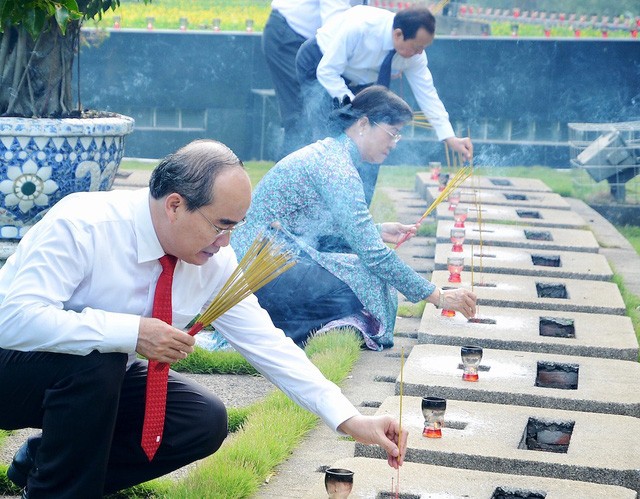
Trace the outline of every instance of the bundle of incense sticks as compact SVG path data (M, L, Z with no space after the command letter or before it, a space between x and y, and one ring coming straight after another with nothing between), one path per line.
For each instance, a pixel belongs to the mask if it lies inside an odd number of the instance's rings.
M421 223L442 201L448 197L450 193L454 190L471 175L472 171L471 167L463 167L457 171L455 175L451 178L444 189L443 189L421 217L416 223ZM396 245L396 249L402 245L409 237L408 231Z
M218 293L203 313L192 320L188 334L193 336L241 301L296 264L294 253L285 249L283 244L275 243L272 237L261 234L257 236L236 268Z

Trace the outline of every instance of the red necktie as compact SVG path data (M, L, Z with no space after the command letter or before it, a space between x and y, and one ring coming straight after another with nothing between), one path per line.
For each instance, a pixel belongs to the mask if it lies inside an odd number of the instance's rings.
M156 361L149 360L145 404L145 411L141 445L150 462L161 443L165 417L169 364ZM165 255L159 259L162 266L162 270L157 283L154 298L152 316L170 324L172 323L172 304L171 295L173 275L177 259L170 255Z

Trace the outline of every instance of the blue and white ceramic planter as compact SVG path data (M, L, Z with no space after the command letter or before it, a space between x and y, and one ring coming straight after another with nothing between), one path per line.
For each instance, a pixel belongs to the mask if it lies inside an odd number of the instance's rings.
M126 116L109 113L108 117L55 119L41 118L0 118L0 240L20 239L55 203L68 194L81 191L110 190L123 154L124 136L132 132L135 120Z

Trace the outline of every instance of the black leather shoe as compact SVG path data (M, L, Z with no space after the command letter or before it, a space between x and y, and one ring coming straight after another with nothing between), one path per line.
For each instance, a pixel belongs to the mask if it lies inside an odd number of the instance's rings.
M40 442L40 437L28 439L18 450L14 456L12 462L7 469L7 477L15 484L19 487L25 488L27 484L27 479L29 474L35 463L35 451Z

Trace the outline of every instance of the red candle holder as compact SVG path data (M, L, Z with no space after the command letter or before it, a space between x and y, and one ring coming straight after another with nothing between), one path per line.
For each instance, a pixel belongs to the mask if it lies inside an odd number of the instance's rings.
M455 283L461 283L461 273L464 267L464 257L460 256L451 256L447 258L448 270L450 274L448 281Z
M460 201L461 194L459 190L455 189L448 197L449 207L449 211L454 211L455 209L458 205Z
M423 397L421 404L422 413L425 421L424 424L423 436L429 438L442 438L442 433L441 429L444 425L444 416L446 409L446 399L438 397Z
M452 252L463 252L463 245L465 238L466 232L464 228L457 228L453 227L450 232L450 239L453 244L452 248Z
M432 169L431 170L431 174L430 179L435 181L439 180L439 176L441 171L441 163L439 162L430 162L429 165Z
M459 228L465 228L465 222L468 216L468 207L458 205L454 210L454 227Z
M214 18L212 21L212 28L214 32L219 32L221 28L221 19L219 18Z
M478 374L478 370L483 354L483 349L478 346L463 346L461 349L461 355L463 367L463 371L462 380L470 382L477 382L479 378Z

